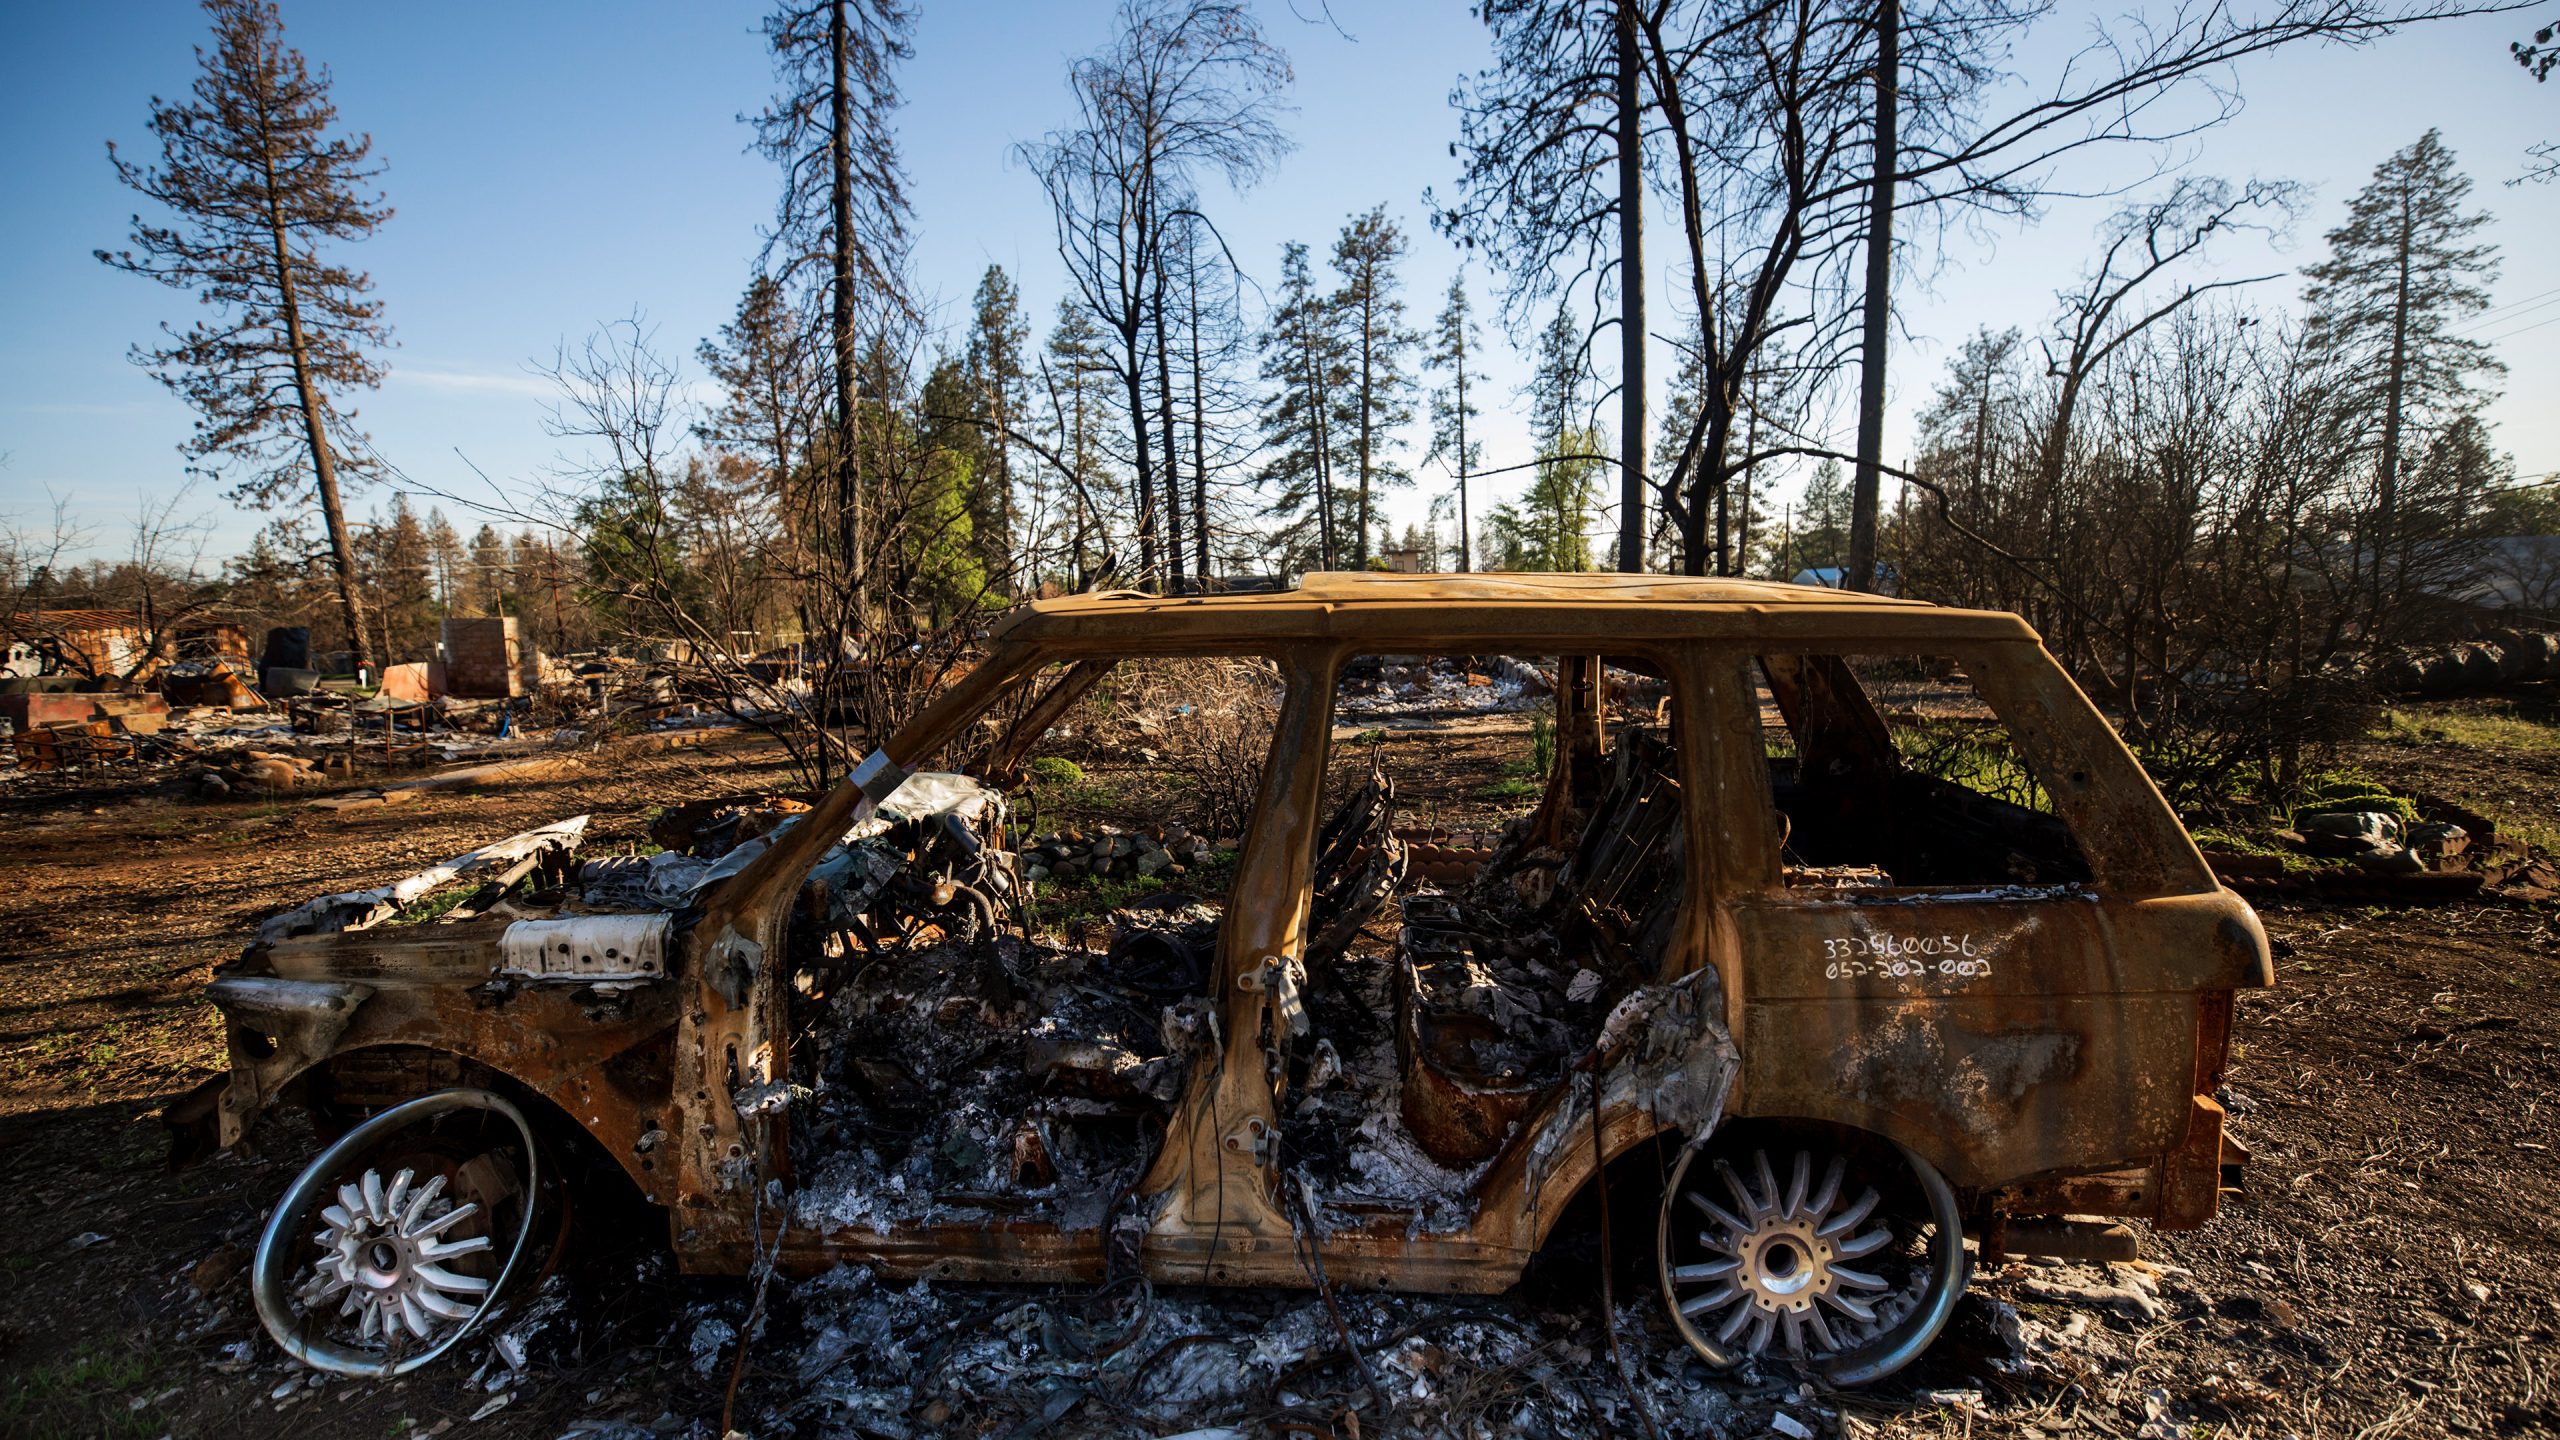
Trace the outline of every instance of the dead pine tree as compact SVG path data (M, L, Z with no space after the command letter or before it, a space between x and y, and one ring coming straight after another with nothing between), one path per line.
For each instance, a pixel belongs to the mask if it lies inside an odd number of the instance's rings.
M783 167L785 184L762 262L785 287L812 297L806 309L825 326L819 352L831 393L833 549L858 629L866 556L876 545L866 526L859 386L865 313L912 319L902 282L911 210L890 116L900 102L893 67L910 55L911 12L895 0L791 0L768 14L763 28L774 57L778 94L752 120L757 150Z
M1913 213L1960 208L2025 217L2048 195L2072 190L2054 179L2060 161L2093 146L2130 143L2165 148L2237 113L2232 66L2265 52L2305 42L2361 46L2413 24L2506 8L2496 0L2261 0L2254 4L2177 0L2092 26L2092 36L2061 68L2057 83L2030 88L2014 108L1985 108L1984 99L2005 76L1992 59L2048 9L2025 0L1869 0L1867 66L1871 103L1867 118L1865 270L1860 298L1860 383L1853 522L1846 589L1873 590L1896 223ZM2154 101L2199 79L2212 98L2201 114L2152 129Z
M133 164L108 145L119 179L172 214L167 224L132 218L132 249L94 252L103 263L196 294L214 313L180 331L164 327L164 344L133 347L132 358L195 408L198 418L185 453L246 468L233 496L268 509L308 491L321 510L343 623L357 668L372 664L357 594L357 565L344 514L342 484L360 469L341 446L361 441L343 397L379 386L383 370L370 354L391 343L368 275L323 259L325 245L366 238L393 213L371 183L380 173L369 135L338 136L329 78L284 44L278 10L265 0L205 0L215 44L196 50L201 70L188 103L153 101L150 125L163 150L158 165Z
M1668 0L1487 0L1473 11L1488 30L1496 63L1458 83L1450 99L1460 116L1461 137L1451 150L1462 166L1456 197L1445 206L1427 189L1433 227L1473 249L1481 245L1504 278L1502 318L1517 325L1554 297L1589 289L1593 304L1589 343L1611 324L1618 329L1620 516L1614 562L1622 571L1642 569L1647 457L1646 304L1642 243L1646 129L1661 122L1659 84L1648 73L1645 27L1661 28L1670 12L1721 26L1726 8L1772 9Z

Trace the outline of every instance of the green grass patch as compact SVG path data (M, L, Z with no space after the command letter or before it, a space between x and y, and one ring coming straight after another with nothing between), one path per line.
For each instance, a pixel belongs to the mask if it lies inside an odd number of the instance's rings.
M2050 796L2018 754L2003 726L1956 720L1927 719L1891 727L1893 739L1906 765L1913 770L1993 798L2049 814L2053 812Z
M2202 850L2229 854L2268 857L2278 859L2287 873L2304 873L2353 867L2353 861L2345 858L2308 856L2288 849L2268 836L2224 827L2209 827L2192 832L2192 837Z
M1542 788L1539 782L1525 774L1512 774L1473 791L1476 799L1499 801L1523 799L1538 794Z
M1120 795L1119 782L1088 772L1074 761L1055 756L1034 757L1026 766L1026 788L1030 791L1042 818L1043 828L1063 828L1070 818L1107 810Z
M48 1434L105 1437L152 1437L166 1428L155 1415L132 1408L132 1396L149 1385L152 1369L143 1357L133 1353L91 1352L65 1361L23 1369L0 1386L0 1431L28 1435Z
M458 907L480 889L480 885L457 880L417 902L386 923L393 926L410 926L430 923Z
M2387 711L2372 738L2389 743L2416 744L2450 744L2471 748L2542 753L2560 749L2560 727L2501 708L2497 710L2466 710L2416 714L2395 709Z
M1070 880L1046 879L1034 883L1033 898L1039 922L1050 925L1072 921L1096 919L1148 896L1176 890L1198 894L1209 899L1223 896L1232 885L1239 852L1233 848L1213 850L1205 864L1188 868L1186 874L1100 878L1083 875Z

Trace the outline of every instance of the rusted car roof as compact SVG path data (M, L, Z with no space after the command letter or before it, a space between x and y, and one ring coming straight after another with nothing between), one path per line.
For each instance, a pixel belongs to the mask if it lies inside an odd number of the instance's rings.
M1480 633L1525 638L1537 633L1632 641L1732 637L1837 642L1861 640L2034 641L2037 634L2011 613L1943 608L1916 601L1810 586L1721 578L1576 573L1432 575L1318 571L1292 591L1168 597L1125 591L1102 592L1034 602L1000 621L996 633L1013 641L1145 640L1173 644L1254 636L1276 640L1323 638L1461 644Z

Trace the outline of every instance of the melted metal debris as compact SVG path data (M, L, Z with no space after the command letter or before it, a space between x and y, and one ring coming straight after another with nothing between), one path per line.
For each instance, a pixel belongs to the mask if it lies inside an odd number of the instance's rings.
M386 920L432 893L462 880L547 851L568 854L583 840L589 816L580 815L477 848L387 886L323 896L267 919L259 929L262 944L301 935L363 929Z

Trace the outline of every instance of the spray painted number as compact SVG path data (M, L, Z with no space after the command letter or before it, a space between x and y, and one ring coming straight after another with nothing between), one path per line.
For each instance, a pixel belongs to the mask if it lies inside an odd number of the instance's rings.
M1831 980L1880 979L1961 978L1987 977L1993 972L1990 959L1977 951L1977 939L1970 934L1929 936L1870 934L1824 940L1826 957L1825 978Z

